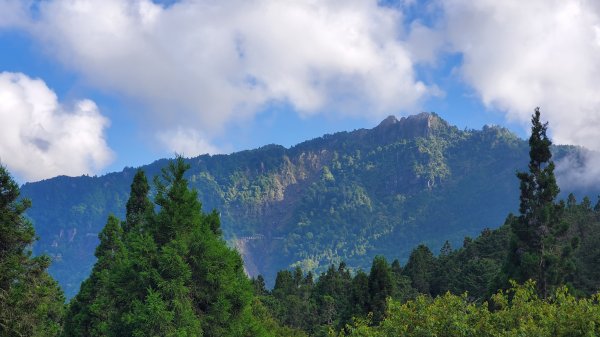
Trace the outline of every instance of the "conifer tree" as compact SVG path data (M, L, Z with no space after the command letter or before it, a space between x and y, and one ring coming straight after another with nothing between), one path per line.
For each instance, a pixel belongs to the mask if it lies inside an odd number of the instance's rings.
M403 274L409 277L412 283L412 286L420 293L427 294L431 294L431 285L433 278L433 274L436 268L436 260L430 249L422 244L412 251L408 261L403 271Z
M562 253L567 253L556 238L564 235L569 225L560 220L565 207L564 203L556 203L556 198L559 192L554 173L555 166L553 161L550 147L552 143L547 135L547 123L540 122L540 109L536 108L531 120L532 126L529 140L530 152L530 161L528 167L528 172L518 172L517 176L520 181L520 215L511 224L514 237L507 270L508 277L513 278L520 282L530 279L536 280L539 294L545 298L553 287L561 283L568 271L563 268L567 263L567 256Z
M369 304L370 310L373 314L373 319L374 323L380 322L384 317L386 306L386 302L387 298L392 296L394 290L394 286L390 267L384 256L376 256L373 261L368 282L370 299L369 300L370 306Z
M411 279L408 276L404 275L403 270L398 259L395 259L391 265L391 271L394 284L394 291L392 297L398 300L405 301L416 296L416 292L412 285Z
M252 282L254 289L254 293L258 296L263 296L268 295L269 292L266 288L266 284L263 276L259 274L256 278L252 278Z
M369 308L370 299L369 294L369 277L363 270L359 270L356 274L352 280L350 296L350 300L351 308L353 316L366 316L368 312Z
M252 312L253 289L250 281L243 272L243 265L239 253L227 247L221 236L218 213L203 214L196 191L188 189L188 183L184 176L188 166L182 158L178 158L162 171L161 177L155 179L157 194L154 202L160 207L157 214L147 198L149 190L145 176L140 170L135 176L127 206L126 221L122 224L112 216L100 236L100 244L96 252L98 260L89 279L84 282L79 293L71 304L66 336L262 336L268 335L261 323L256 320Z
M55 281L46 272L51 260L46 256L31 257L30 245L35 241L35 234L32 224L25 218L24 213L31 205L30 201L26 199L19 200L20 191L17 184L12 178L6 168L0 165L0 336L57 336L61 333L64 310L64 298L62 292Z
M114 278L111 272L123 256L125 250L122 239L123 233L119 219L112 215L108 219L107 223L99 235L100 242L96 249L95 254L97 261L89 278L81 284L80 291L71 302L65 324L65 336L104 336L113 335L110 330L115 328L117 318L115 307L115 288L112 282Z
M139 169L136 173L132 182L130 196L126 205L126 220L123 227L125 232L131 231L134 228L143 229L143 227L147 225L147 222L151 219L154 208L152 203L148 197L150 189L146 176L143 170Z

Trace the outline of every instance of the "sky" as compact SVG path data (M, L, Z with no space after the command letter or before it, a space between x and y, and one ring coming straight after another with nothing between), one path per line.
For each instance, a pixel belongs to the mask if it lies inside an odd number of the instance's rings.
M274 143L289 146L327 133L373 127L388 115L405 116L425 111L434 112L460 128L479 129L487 123L503 126L526 138L532 112L539 105L554 143L578 145L594 151L600 151L600 4L597 0L395 0L289 0L0 0L0 164L7 166L19 182L37 181L60 175L97 175L146 164L177 153L189 157L207 153L228 153ZM600 157L596 153L581 151L582 164L568 158L557 164L563 182L582 185L600 183Z

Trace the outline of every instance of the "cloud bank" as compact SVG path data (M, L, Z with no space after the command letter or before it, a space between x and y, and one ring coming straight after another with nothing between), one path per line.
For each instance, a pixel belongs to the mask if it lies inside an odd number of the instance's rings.
M526 1L508 0L504 1L490 0L443 0L442 4L445 17L448 41L454 51L462 54L464 60L459 70L465 81L473 87L485 105L505 113L509 120L517 121L528 127L533 108L540 105L544 119L549 121L551 135L555 143L580 145L592 150L600 151L600 57L600 2L593 0L532 0ZM592 181L600 182L600 176L592 168L598 161L597 154L585 152L578 156L587 160L562 160L559 168L564 181L573 184L588 184Z
M44 46L45 51L82 75L94 86L115 92L143 103L148 112L144 117L172 133L191 126L209 138L221 132L230 123L241 123L255 116L265 105L275 101L291 105L300 115L307 116L323 112L378 118L391 113L412 112L427 95L436 91L415 78L414 65L422 56L411 52L404 41L410 39L410 32L404 32L402 12L378 6L377 1L349 0L345 1L201 0L183 0L169 6L160 5L148 0L53 0L38 3L37 16L20 23Z
M589 1L539 0L525 1L502 1L484 0L478 1L448 0L443 2L448 26L449 39L454 49L463 55L462 73L465 79L480 95L485 104L505 112L508 118L528 124L534 107L540 105L544 118L549 119L553 137L557 143L582 145L600 151L600 94L600 13L597 2Z
M434 67L451 54L461 55L461 61L453 68L488 108L505 114L508 120L521 123L526 130L534 108L540 105L544 119L548 119L554 143L574 144L600 151L600 34L600 3L595 0L442 0L427 2L402 1L394 8L379 6L376 0L314 1L240 0L181 0L166 7L148 0L62 0L34 1L0 0L0 27L11 27L28 31L45 52L82 76L91 85L141 103L145 112L137 115L154 126L156 139L171 151L189 153L218 151L210 142L233 123L245 123L273 102L288 104L302 116L326 113L377 118L389 114L413 113L431 96L439 92L434 79L428 85L418 77L417 66ZM424 6L426 11L440 11L429 24L417 17L406 17L404 13L419 13L414 6Z
M98 171L112 160L113 154L105 142L104 130L108 125L108 120L100 114L96 105L90 100L77 101L72 107L66 107L59 103L56 95L42 80L29 78L25 74L2 72L0 76L0 162L21 177L28 181L34 181L55 176L60 174L73 175L89 174Z

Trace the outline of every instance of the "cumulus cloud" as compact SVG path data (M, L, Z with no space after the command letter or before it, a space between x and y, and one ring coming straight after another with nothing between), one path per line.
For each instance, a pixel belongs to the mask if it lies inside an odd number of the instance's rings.
M74 175L95 173L110 162L114 156L104 140L104 130L108 124L108 120L100 114L95 103L89 100L78 101L71 107L65 107L58 102L56 94L41 80L29 78L25 74L2 72L0 76L0 161L18 176L28 181L33 181L51 177L59 174Z
M166 7L148 0L51 0L38 3L36 19L30 19L28 29L43 45L48 53L83 75L91 84L136 99L152 108L153 114L145 116L160 125L175 126L183 120L210 136L231 122L251 118L265 105L273 101L288 103L301 114L308 115L325 112L378 116L413 110L430 91L428 86L416 79L413 67L417 57L404 45L411 33L403 31L402 14L399 10L378 6L375 0L314 1L242 0L182 0ZM427 34L420 26L419 34Z
M159 132L158 139L162 144L164 146L172 152L189 157L196 156L202 154L214 154L222 152L210 143L201 133L193 129L189 129L181 127L178 128Z
M556 143L581 145L593 150L600 150L600 19L600 6L597 0L445 0L429 2L400 1L400 6L379 6L376 0L279 1L275 0L181 0L167 6L147 0L50 0L41 2L0 0L0 27L20 27L30 33L45 51L85 78L89 84L141 102L146 108L137 116L166 131L157 132L157 139L171 150L193 153L217 151L208 141L221 133L227 125L251 119L267 105L275 101L290 104L299 114L338 113L378 118L391 113L414 112L425 98L440 93L434 83L424 84L414 71L417 64L436 65L440 59L440 46L448 46L448 52L462 54L462 62L456 68L464 81L473 88L486 106L504 112L510 121L519 122L527 129L533 108L540 105L544 118L550 121L551 136ZM430 28L417 18L409 23L402 13L418 5L431 7L438 21Z
M446 0L441 2L445 15L448 39L455 51L462 54L463 60L460 71L464 78L476 91L487 106L505 112L509 120L520 122L527 128L534 106L540 106L544 118L550 122L550 131L555 143L582 145L593 150L600 150L600 61L600 6L596 0L535 0L525 1L509 0L505 1L489 0Z

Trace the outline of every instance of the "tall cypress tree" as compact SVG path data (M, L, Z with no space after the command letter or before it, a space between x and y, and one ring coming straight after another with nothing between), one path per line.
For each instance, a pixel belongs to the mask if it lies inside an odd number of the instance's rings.
M508 269L508 276L521 282L531 279L537 280L538 291L542 297L546 297L551 289L564 279L565 271L560 268L566 258L561 245L557 238L565 233L569 226L560 220L564 209L564 203L556 203L556 197L560 191L554 175L554 164L550 148L551 142L547 135L547 124L540 121L540 109L536 108L531 120L532 126L529 140L530 152L530 161L528 167L528 172L518 172L517 176L520 181L520 216L510 223L514 235Z

